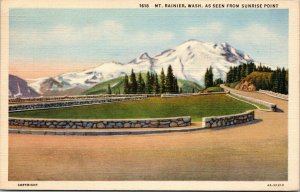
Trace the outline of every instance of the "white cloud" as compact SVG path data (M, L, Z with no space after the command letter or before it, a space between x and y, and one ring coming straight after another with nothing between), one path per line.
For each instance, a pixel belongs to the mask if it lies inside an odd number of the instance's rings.
M281 35L269 29L267 26L259 24L250 24L244 28L235 31L230 34L230 39L235 42L243 43L247 43L251 44L260 45L264 44L269 43L276 45L280 44L284 39Z
M54 46L79 44L82 42L86 42L106 40L111 40L112 44L116 42L121 43L121 42L125 43L132 42L146 44L154 44L163 41L167 42L172 40L175 36L173 32L165 31L148 32L144 32L126 33L122 24L112 20L108 20L102 22L97 25L87 25L83 27L77 27L70 25L58 25L54 26L49 29L45 30L34 29L20 30L15 30L11 31L11 36L13 44L17 47L25 47L30 45L39 46Z
M275 31L271 29L266 25L255 23L253 23L234 31L229 35L229 42L240 47L244 47L244 51L249 50L248 53L256 60L265 63L271 64L275 66L281 66L286 65L287 61L287 57L288 43L287 44L288 38Z
M222 23L218 22L212 22L214 23L209 23L205 25L194 26L188 27L185 31L188 36L190 36L194 37L206 35L208 34L212 36L221 34L223 32L224 26Z
M167 42L173 40L175 36L175 34L171 32L165 31L162 31L158 32L149 33L143 32L139 32L133 37L132 37L135 42L145 44L151 44L159 42Z
M14 30L10 32L10 36L13 42L15 42L20 45L26 46L26 44L47 45L55 43L62 44L66 43L67 44L76 43L81 41L92 40L110 39L114 39L123 35L123 26L119 23L115 21L109 20L110 21L105 21L96 25L88 25L81 28L69 25L58 25L54 26L49 29L45 30L31 29L23 30L25 29L19 30Z

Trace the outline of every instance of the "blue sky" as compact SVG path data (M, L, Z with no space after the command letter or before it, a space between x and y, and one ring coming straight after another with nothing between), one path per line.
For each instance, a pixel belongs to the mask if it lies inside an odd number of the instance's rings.
M233 46L247 53L255 60L274 65L287 67L288 61L288 11L279 9L258 10L218 9L182 9L178 10L174 9L10 9L10 60L13 65L15 60L25 60L40 64L47 61L62 62L69 66L74 62L97 62L101 63L110 61L127 62L144 52L148 52L151 57L166 49L173 48L186 40L193 39L210 42L227 42Z

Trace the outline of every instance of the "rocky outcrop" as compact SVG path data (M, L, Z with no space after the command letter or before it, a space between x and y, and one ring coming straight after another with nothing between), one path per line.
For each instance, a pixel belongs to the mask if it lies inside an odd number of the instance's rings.
M246 91L256 91L256 88L254 84L250 82L246 81L242 81L236 85L235 88L236 89Z
M13 75L9 75L9 98L23 98L36 97L40 96L38 93L28 86L27 82L24 80L18 77Z

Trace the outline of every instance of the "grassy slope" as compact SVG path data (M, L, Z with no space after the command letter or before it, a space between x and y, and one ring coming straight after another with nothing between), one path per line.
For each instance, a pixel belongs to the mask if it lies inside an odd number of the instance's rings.
M184 93L189 92L191 93L194 87L194 91L197 92L203 89L200 85L194 82L186 80L178 79L178 84L179 88L182 88L182 90Z
M89 95L98 94L104 94L107 92L108 84L110 84L112 89L112 93L118 93L120 89L120 91L121 95L124 91L124 77L119 77L102 83L100 83L82 93L85 94ZM192 92L193 87L194 89L195 93L203 88L199 85L197 83L186 80L178 80L178 84L183 90L183 92ZM142 74L143 79L146 79L146 74Z
M53 109L33 111L10 113L10 117L24 117L47 118L58 118L65 119L63 118L76 119L108 119L131 118L158 118L163 117L186 116L192 116L192 121L201 121L202 117L233 114L243 112L250 109L255 109L255 107L249 104L237 100L225 95L202 95L202 96L167 98L148 98L144 100L102 104L67 108Z
M119 91L119 89L122 94L124 91L124 77L120 77L113 79L96 85L93 87L89 89L82 93L85 94L89 95L98 94L103 94L107 92L108 84L110 84L112 91L112 93L115 93Z
M223 88L219 87L215 86L217 87L209 87L205 89L206 91L213 92L222 92L225 90Z
M261 72L255 71L248 75L244 78L237 84L232 88L241 87L239 86L243 85L248 84L248 86L252 85L253 86L254 84L254 90L262 89L266 89L271 83L271 78L272 72ZM241 88L237 88L239 89Z
M234 83L230 83L227 85L231 88L235 88L236 85L240 83L241 82L232 82Z
M253 72L244 78L243 80L256 84L256 82L260 82L264 80L269 81L270 81L272 73L273 72L260 72L254 71L256 72Z

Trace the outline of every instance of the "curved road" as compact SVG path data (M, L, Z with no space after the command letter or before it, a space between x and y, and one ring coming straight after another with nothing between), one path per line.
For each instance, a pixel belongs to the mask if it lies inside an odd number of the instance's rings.
M143 135L80 137L82 136L61 136L14 134L9 134L9 180L79 180L83 181L106 180L207 180L241 181L262 180L287 180L287 101L274 98L270 96L255 92L244 92L230 89L241 94L274 103L280 108L283 112L269 112L256 110L256 117L259 122L241 126L182 133Z

